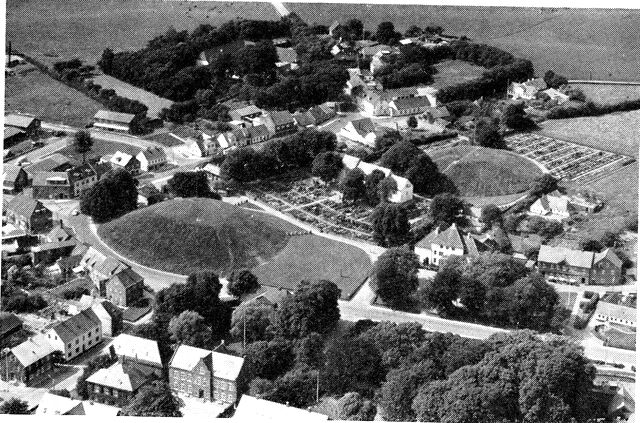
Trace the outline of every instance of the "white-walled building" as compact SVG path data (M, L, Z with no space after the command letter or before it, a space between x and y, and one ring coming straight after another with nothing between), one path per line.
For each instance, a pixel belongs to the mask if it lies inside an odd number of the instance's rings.
M366 118L354 120L348 123L337 134L352 141L360 143L374 148L377 137L375 130L375 126L370 118Z
M86 309L64 321L59 323L46 332L47 340L57 350L61 352L65 361L68 361L82 354L102 341L102 325L100 320L92 309Z
M148 171L156 169L164 165L167 161L167 157L165 152L163 148L159 147L151 147L141 151L136 155L136 159L140 162L140 167L142 171Z
M452 255L459 256L476 256L480 253L489 250L484 244L470 235L462 233L455 223L442 232L438 227L426 236L415 245L415 251L422 263L431 266L438 266L445 260Z

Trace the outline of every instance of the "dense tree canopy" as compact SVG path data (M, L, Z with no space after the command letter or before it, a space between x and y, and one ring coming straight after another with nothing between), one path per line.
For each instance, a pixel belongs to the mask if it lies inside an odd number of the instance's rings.
M219 200L222 198L217 194L212 192L207 179L206 173L201 171L196 172L176 172L168 182L169 189L178 197L199 197L214 198Z
M181 343L199 348L209 349L213 347L211 327L207 325L203 317L194 311L185 310L179 315L172 318L169 323L169 330L172 340L177 343Z
M117 169L111 171L106 174L92 187L83 193L80 203L80 208L83 213L90 216L97 222L103 222L120 216L137 208L138 195L137 190L137 183L130 173L123 169Z
M462 200L454 194L447 193L443 193L435 196L432 201L430 207L430 215L435 223L449 225L456 222L464 210L464 204Z
M355 168L347 171L340 184L340 189L343 194L343 201L348 202L354 202L365 197L366 193L365 188L365 174L360 168Z
M29 410L29 406L27 402L19 399L20 398L13 397L3 402L0 406L0 414L4 414L23 415L30 414Z
M391 248L384 252L376 261L374 273L375 277L372 281L375 290L378 296L386 303L392 306L399 307L404 306L411 301L412 295L416 292L418 285L418 269L420 265L418 258L412 251L407 248Z
M163 380L155 380L150 383L142 386L130 402L120 411L119 415L126 416L149 417L182 417L180 409L184 404L182 400L173 394L169 384Z
M315 176L320 178L325 181L330 181L335 179L340 173L343 167L342 159L340 155L331 151L319 153L314 159L312 165L312 174Z
M228 279L229 281L227 289L230 294L238 297L256 291L260 286L257 277L247 269L242 269L237 271L232 272Z
M89 132L82 130L75 133L73 140L73 144L76 152L82 154L83 160L84 164L86 160L86 155L91 149L93 145L93 141Z
M390 247L402 245L409 240L410 231L410 227L406 210L402 205L384 202L380 202L375 208L371 216L371 221L373 225L373 236L375 241L382 246Z
M337 417L339 420L356 421L373 421L374 418L377 412L375 405L371 401L364 398L358 392L350 392L343 395L338 401L338 408Z
M321 373L321 383L325 391L332 395L341 395L348 392L357 392L365 396L371 396L384 377L384 370L380 353L372 342L362 338L338 338L329 345L326 354L327 360L324 369Z
M507 147L500 132L498 125L485 119L481 119L476 123L475 134L475 143L483 147L498 149L503 149Z
M248 344L245 351L245 357L247 369L251 379L255 377L272 380L288 371L292 366L294 362L294 355L291 342L283 338L275 338L270 341L258 341Z
M241 312L235 311L232 317L230 335L236 340L243 340L246 335L246 343L271 339L272 335L270 326L275 312L271 305L266 305L255 302L251 302L242 308Z

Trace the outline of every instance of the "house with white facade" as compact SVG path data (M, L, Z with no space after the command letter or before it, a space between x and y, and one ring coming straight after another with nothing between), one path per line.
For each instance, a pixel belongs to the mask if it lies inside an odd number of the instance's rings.
M136 155L136 159L140 162L140 169L145 172L159 168L167 162L167 157L165 152L163 148L159 147L150 147L141 151Z
M338 135L348 139L368 146L374 148L377 137L374 124L370 118L363 118L361 119L354 120L348 123L339 131Z
M464 234L455 223L448 228L442 231L438 227L426 236L415 245L415 251L422 263L428 266L438 266L450 256L467 256L474 257L479 255L480 253L489 251L488 247L480 241L469 234Z
M569 218L572 210L573 209L569 201L568 197L547 194L542 196L532 204L529 210L529 214L549 219L560 220Z
M100 320L92 309L87 309L57 324L46 332L47 341L57 350L61 352L63 360L68 361L84 353L102 341L102 325Z
M547 85L543 78L536 78L534 79L530 79L522 83L512 82L509 87L507 92L508 96L514 99L522 99L531 100L535 98L537 93L540 91L547 89Z

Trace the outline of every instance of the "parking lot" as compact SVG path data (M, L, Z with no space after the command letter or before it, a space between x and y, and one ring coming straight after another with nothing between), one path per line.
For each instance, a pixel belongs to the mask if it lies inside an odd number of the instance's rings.
M532 133L522 133L505 138L505 142L510 149L523 156L536 161L545 167L555 177L571 180L598 175L615 167L631 158L618 154L604 151Z

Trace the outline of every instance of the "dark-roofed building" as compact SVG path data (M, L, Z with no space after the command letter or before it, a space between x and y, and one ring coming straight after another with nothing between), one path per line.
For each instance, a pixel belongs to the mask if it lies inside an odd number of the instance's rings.
M415 245L415 252L419 257L421 262L429 266L438 266L449 257L453 255L475 257L482 253L490 251L490 248L476 238L469 234L464 234L455 223L444 231L440 231L439 226L426 236Z
M94 166L88 163L69 169L67 172L68 178L72 188L72 194L74 198L78 198L87 190L93 187L98 181L100 176Z
M51 231L47 233L45 237L48 242L58 242L71 240L75 237L75 233L73 228L59 224L58 223Z
M598 253L570 249L568 248L542 245L538 257L538 269L547 281L565 283L578 284L613 285L620 283L622 267L622 262L610 248Z
M27 166L24 168L29 177L33 178L36 173L41 172L64 172L76 166L80 163L73 159L58 153L56 153L32 164Z
M121 132L129 132L131 123L136 116L132 114L100 110L94 115L93 126L96 128L112 131Z
M159 190L152 184L147 184L138 188L138 204L149 205L149 199L154 196L157 196L161 194Z
M294 114L294 118L299 126L303 127L316 126L321 124L327 121L336 115L335 111L326 106L316 106L309 109L308 111Z
M248 128L240 128L233 130L230 134L230 138L232 145L240 147L254 144L266 141L271 137L269 131L265 125L259 125L257 126L252 126Z
M389 112L390 116L405 116L423 113L429 109L431 103L427 97L410 97L406 98L400 98L389 103Z
M141 167L141 163L135 156L119 151L118 151L111 157L110 162L112 167L124 169L133 175L137 175L140 171Z
M48 209L39 201L21 194L16 196L7 203L6 210L7 221L13 224L17 227L31 234L41 233L50 230L52 226L52 212Z
M272 136L280 136L292 133L296 131L296 125L292 115L287 111L273 111L267 113L262 119L263 123L266 127L271 135Z
M27 136L26 132L20 129L12 127L4 127L4 148L6 149L19 143L24 140Z
M29 136L34 134L40 127L41 121L33 116L17 114L9 114L5 116L4 125L6 127L11 127L19 129L24 132Z
M150 147L141 151L136 155L136 159L139 161L141 170L146 172L147 171L154 170L164 165L167 161L167 157L164 149L159 147Z
M7 351L0 351L0 379L8 381L17 381L29 386L38 378L53 371L55 362L59 354L44 334L38 334Z
M590 277L590 284L601 285L615 285L620 283L622 270L622 262L612 249L608 248L601 252L594 254L594 259Z
M62 353L62 357L66 362L82 354L97 345L102 341L102 325L100 320L92 309L86 309L62 322L58 323L46 332L47 339L56 349Z
M22 167L6 163L3 166L2 177L3 193L8 194L18 194L29 185L29 179L27 174Z
M41 263L49 264L54 262L60 258L69 256L78 243L78 240L72 238L68 240L43 243L35 246L31 247L31 254L32 262L35 266Z
M144 279L131 268L127 268L117 273L107 280L105 285L106 293L106 298L118 306L125 307L133 305L141 299L143 295L143 285Z
M125 361L119 361L108 368L102 368L89 377L86 381L90 399L97 402L112 405L116 405L122 407L128 404L131 399L135 396L139 389L151 380L153 376L146 373L136 367L135 364L130 364Z
M19 317L12 313L0 312L0 347L4 346L5 340L15 333L21 330L23 326L22 322Z
M229 115L231 120L240 121L244 121L251 122L255 118L261 116L263 112L261 109L254 105L248 105L243 107L242 107L229 111Z
M72 185L66 172L38 172L33 175L32 188L32 194L34 198L53 199L68 199L73 198L73 192Z
M105 300L101 301L95 301L91 306L91 308L101 321L102 331L103 336L113 337L120 333L123 327L123 311L108 301Z

